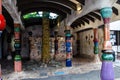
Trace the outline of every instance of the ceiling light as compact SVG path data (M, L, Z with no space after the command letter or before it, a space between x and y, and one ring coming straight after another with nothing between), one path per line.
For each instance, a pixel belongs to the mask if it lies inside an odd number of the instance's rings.
M82 8L80 4L77 4L77 11L80 11Z

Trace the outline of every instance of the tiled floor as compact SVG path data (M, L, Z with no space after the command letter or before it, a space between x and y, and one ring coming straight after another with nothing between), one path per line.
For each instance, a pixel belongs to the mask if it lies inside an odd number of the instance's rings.
M65 67L65 61L58 62L54 62L54 61L50 63L47 67L42 67L40 63L31 61L25 62L23 62L23 71L19 73L15 72L14 73L13 67L13 63L9 61L10 62L6 61L7 64L2 64L2 76L3 80L100 80L99 74L100 76L101 63L94 63L89 60L85 59L73 59L72 64L74 65L71 67ZM117 62L113 62L114 67L115 71L115 80L120 80L119 77L120 79L120 61L118 60L115 61Z

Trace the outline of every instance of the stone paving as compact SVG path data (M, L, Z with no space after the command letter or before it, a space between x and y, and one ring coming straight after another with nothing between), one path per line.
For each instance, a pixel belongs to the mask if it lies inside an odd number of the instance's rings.
M50 64L48 65L50 66L45 66L43 67L40 63L31 61L25 62L23 64L23 71L18 73L14 71L12 67L13 67L13 63L9 63L8 66L6 63L6 67L2 67L2 76L3 80L100 80L100 75L99 77L101 67L101 63L95 63L88 61L90 60L85 60L81 59L83 60L78 60L78 63L77 61L73 61L73 66L71 67L65 67L65 62L54 62L54 61ZM117 62L113 62L113 64L115 71L115 80L120 80L120 61L118 60L115 61ZM51 64L54 63L54 65Z

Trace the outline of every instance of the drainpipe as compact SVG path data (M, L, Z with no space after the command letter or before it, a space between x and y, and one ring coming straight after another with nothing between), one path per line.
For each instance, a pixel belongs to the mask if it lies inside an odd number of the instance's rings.
M56 30L54 33L55 37L54 44L55 49L53 50L55 51L54 56L54 60L56 60L56 56L58 53L58 41L57 37L58 33Z

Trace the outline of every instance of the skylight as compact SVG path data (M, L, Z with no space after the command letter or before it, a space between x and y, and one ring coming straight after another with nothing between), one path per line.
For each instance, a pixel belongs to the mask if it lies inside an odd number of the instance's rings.
M41 11L37 12L32 12L25 15L23 15L24 20L25 19L36 18L38 18L44 16L42 14L44 13ZM49 19L55 19L59 16L57 14L50 12Z

